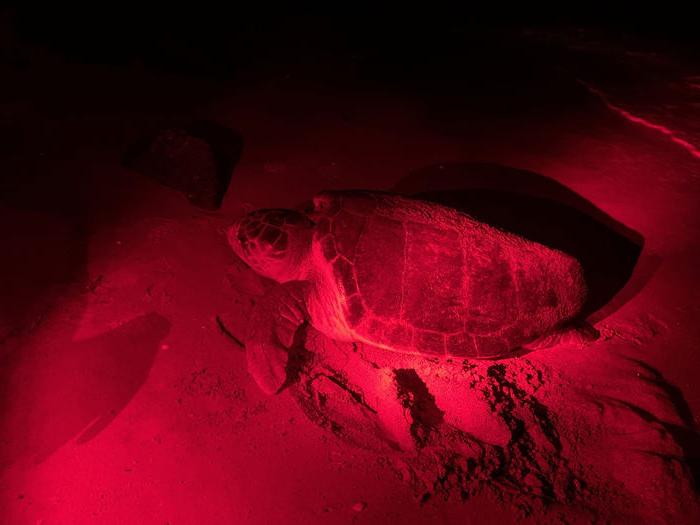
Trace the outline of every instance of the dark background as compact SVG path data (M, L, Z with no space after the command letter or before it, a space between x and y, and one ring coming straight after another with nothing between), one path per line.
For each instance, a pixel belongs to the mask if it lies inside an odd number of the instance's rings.
M670 7L636 5L628 9L582 5L567 6L567 13L544 8L504 6L490 9L472 6L459 9L430 9L426 6L360 10L347 8L311 14L299 9L269 7L265 13L234 4L227 9L214 10L194 7L130 8L123 6L75 7L58 6L24 7L8 11L11 24L23 40L44 45L71 60L90 63L126 65L137 60L148 67L197 75L235 76L237 70L271 60L301 60L313 56L354 54L361 59L384 62L390 69L444 62L445 56L480 44L487 35L491 43L500 32L504 35L534 27L575 32L578 26L630 38L642 38L650 42L677 46L688 53L696 54L700 37L691 17ZM21 49L18 56L10 57L22 65ZM480 45L480 51L488 54L488 46Z

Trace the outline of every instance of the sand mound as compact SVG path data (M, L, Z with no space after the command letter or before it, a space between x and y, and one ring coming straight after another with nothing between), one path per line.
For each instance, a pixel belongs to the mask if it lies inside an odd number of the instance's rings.
M540 518L559 520L578 512L583 519L628 520L655 517L662 523L697 512L691 471L684 461L684 439L694 435L672 390L654 369L625 355L620 346L625 340L611 336L583 349L563 346L511 359L495 361L457 360L447 361L394 354L366 346L336 343L311 330L303 349L297 353L291 390L306 416L352 446L370 449L394 468L399 478L410 485L421 502L434 498L468 498L477 493L487 493L525 515L541 514Z

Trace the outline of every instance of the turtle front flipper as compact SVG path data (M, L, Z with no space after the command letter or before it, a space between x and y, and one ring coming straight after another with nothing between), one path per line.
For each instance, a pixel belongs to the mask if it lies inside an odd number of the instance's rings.
M295 281L278 286L267 294L256 306L251 316L246 343L248 369L260 388L267 394L278 393L285 384L287 377L287 367L289 360L289 350L293 345L296 333L308 317L305 303L306 291L305 283Z

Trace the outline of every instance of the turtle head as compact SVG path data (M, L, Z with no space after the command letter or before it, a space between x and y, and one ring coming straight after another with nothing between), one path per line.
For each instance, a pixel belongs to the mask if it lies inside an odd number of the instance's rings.
M228 230L228 240L234 252L257 273L280 282L304 279L307 272L311 246L313 223L307 216L294 210L278 209L264 209L254 211L235 222Z

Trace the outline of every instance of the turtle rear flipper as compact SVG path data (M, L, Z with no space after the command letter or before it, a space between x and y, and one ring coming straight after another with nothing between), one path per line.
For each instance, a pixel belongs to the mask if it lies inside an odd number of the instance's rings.
M248 369L258 385L267 394L278 393L285 384L287 377L287 368L289 360L289 351L294 343L295 335L307 318L304 282L291 282L277 287L266 295L256 306L251 317L246 344Z
M560 345L572 346L581 348L589 345L596 341L600 336L599 331L590 324L584 321L580 321L575 323L561 328L550 333L544 335L522 346L526 350L533 351Z

